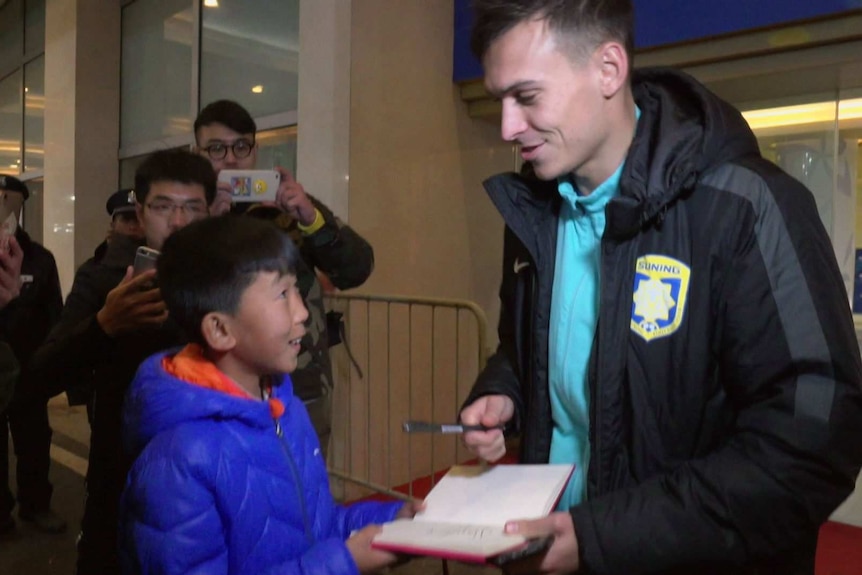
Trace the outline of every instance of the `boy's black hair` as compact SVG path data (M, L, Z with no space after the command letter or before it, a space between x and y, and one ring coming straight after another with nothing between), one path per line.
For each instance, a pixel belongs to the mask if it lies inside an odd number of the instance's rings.
M209 104L201 110L193 125L196 141L200 127L216 124L221 124L239 134L250 134L254 137L256 133L256 124L247 110L235 101L229 100L218 100Z
M183 329L191 341L205 345L201 330L203 318L210 312L236 313L243 293L260 272L273 272L283 275L295 275L300 255L290 237L270 222L242 216L226 215L195 221L172 234L165 242L157 264L157 272L160 289L170 315Z
M481 60L492 43L521 22L537 19L545 19L551 31L563 40L572 40L579 49L591 50L607 40L616 40L625 46L630 64L634 56L634 10L632 0L472 0L474 20L471 38L471 50Z
M144 160L135 172L135 197L137 202L143 205L153 184L159 182L176 182L184 184L200 184L204 189L207 205L211 204L215 198L217 190L217 177L210 162L201 156L184 150L162 150L152 154Z

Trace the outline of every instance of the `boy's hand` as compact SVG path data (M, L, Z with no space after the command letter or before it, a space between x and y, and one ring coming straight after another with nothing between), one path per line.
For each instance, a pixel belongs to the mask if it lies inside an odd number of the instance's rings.
M133 331L145 327L153 327L160 326L168 317L167 309L158 288L148 288L147 284L153 282L156 274L156 270L149 270L133 277L133 267L129 266L125 275L121 282L113 289L108 294L104 305L95 317L105 333L110 337Z
M411 519L419 512L424 510L426 506L424 500L412 499L411 501L407 501L399 510L396 516L396 519Z
M355 562L360 573L372 573L397 562L399 558L396 555L386 551L371 548L371 542L374 536L382 531L380 525L370 525L357 532L347 540L346 544Z

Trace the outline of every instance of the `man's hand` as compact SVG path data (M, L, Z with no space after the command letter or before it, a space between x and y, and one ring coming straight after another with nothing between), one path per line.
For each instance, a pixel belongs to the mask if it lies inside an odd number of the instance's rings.
M580 568L578 544L571 516L568 512L555 512L548 516L534 520L512 521L508 522L505 527L506 533L517 534L530 538L551 535L555 536L551 546L543 555L539 555L535 559L541 558L538 568L532 573L555 574L574 573ZM518 571L517 566L512 564L512 573Z
M398 556L389 552L371 548L371 542L374 536L382 531L380 525L369 525L364 528L353 535L347 540L346 544L357 566L359 572L363 574L375 572L398 561Z
M20 293L21 282L20 277L21 268L23 260L23 252L19 244L14 236L8 237L8 252L4 252L0 251L0 309L5 308L8 303L17 298Z
M232 202L231 187L229 183L225 182L218 182L218 187L216 196L209 208L209 212L211 216L218 216L223 215L229 212L231 208Z
M490 395L481 397L465 408L460 415L460 421L466 425L476 425L480 424L486 427L495 427L510 421L514 414L514 403L510 397L502 395ZM498 460L506 454L505 438L501 429L493 429L489 431L472 431L464 433L462 439L465 446L473 453L486 461L493 462Z
M275 168L281 174L281 180L276 197L276 203L279 208L288 213L301 224L306 226L310 225L314 222L316 215L316 209L300 183L295 180L293 174L288 170L281 168Z
M112 337L146 327L160 326L167 319L168 314L166 306L157 287L149 287L155 279L156 271L150 270L133 277L133 267L129 266L124 277L118 285L108 293L104 306L97 314L96 319L103 330L108 336Z

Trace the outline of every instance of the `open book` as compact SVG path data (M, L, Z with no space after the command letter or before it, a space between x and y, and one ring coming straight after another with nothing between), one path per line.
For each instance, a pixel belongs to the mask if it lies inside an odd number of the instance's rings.
M526 545L524 536L504 534L504 524L510 520L539 518L548 514L553 510L571 475L574 465L534 465L454 466L434 487L425 500L426 509L412 519L402 519L383 525L382 532L373 538L372 547L408 554L434 556L474 563L486 563L493 557Z

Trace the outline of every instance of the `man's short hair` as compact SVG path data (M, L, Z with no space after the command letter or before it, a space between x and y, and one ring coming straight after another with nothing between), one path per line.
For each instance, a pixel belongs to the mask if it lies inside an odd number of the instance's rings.
M229 100L219 100L209 104L200 111L194 123L194 132L196 139L200 128L214 124L221 124L239 134L247 134L256 135L256 125L253 119L247 110L235 101Z
M165 242L157 263L157 276L162 296L173 319L179 324L191 341L205 345L201 331L202 322L207 313L220 312L234 315L238 309L242 295L260 272L274 272L281 275L295 275L300 255L290 237L270 222L242 216L225 215L195 221L172 234Z
M201 156L184 150L162 150L152 154L144 160L135 172L135 194L137 202L143 205L153 184L159 182L176 182L184 184L198 184L202 186L205 193L207 205L211 204L215 198L217 190L217 177L210 162Z
M567 39L576 42L575 46L592 49L609 40L616 40L624 46L631 63L634 55L634 9L631 0L473 0L474 21L471 38L471 48L477 58L482 59L492 43L521 22L535 19L546 20L551 31L561 39Z

